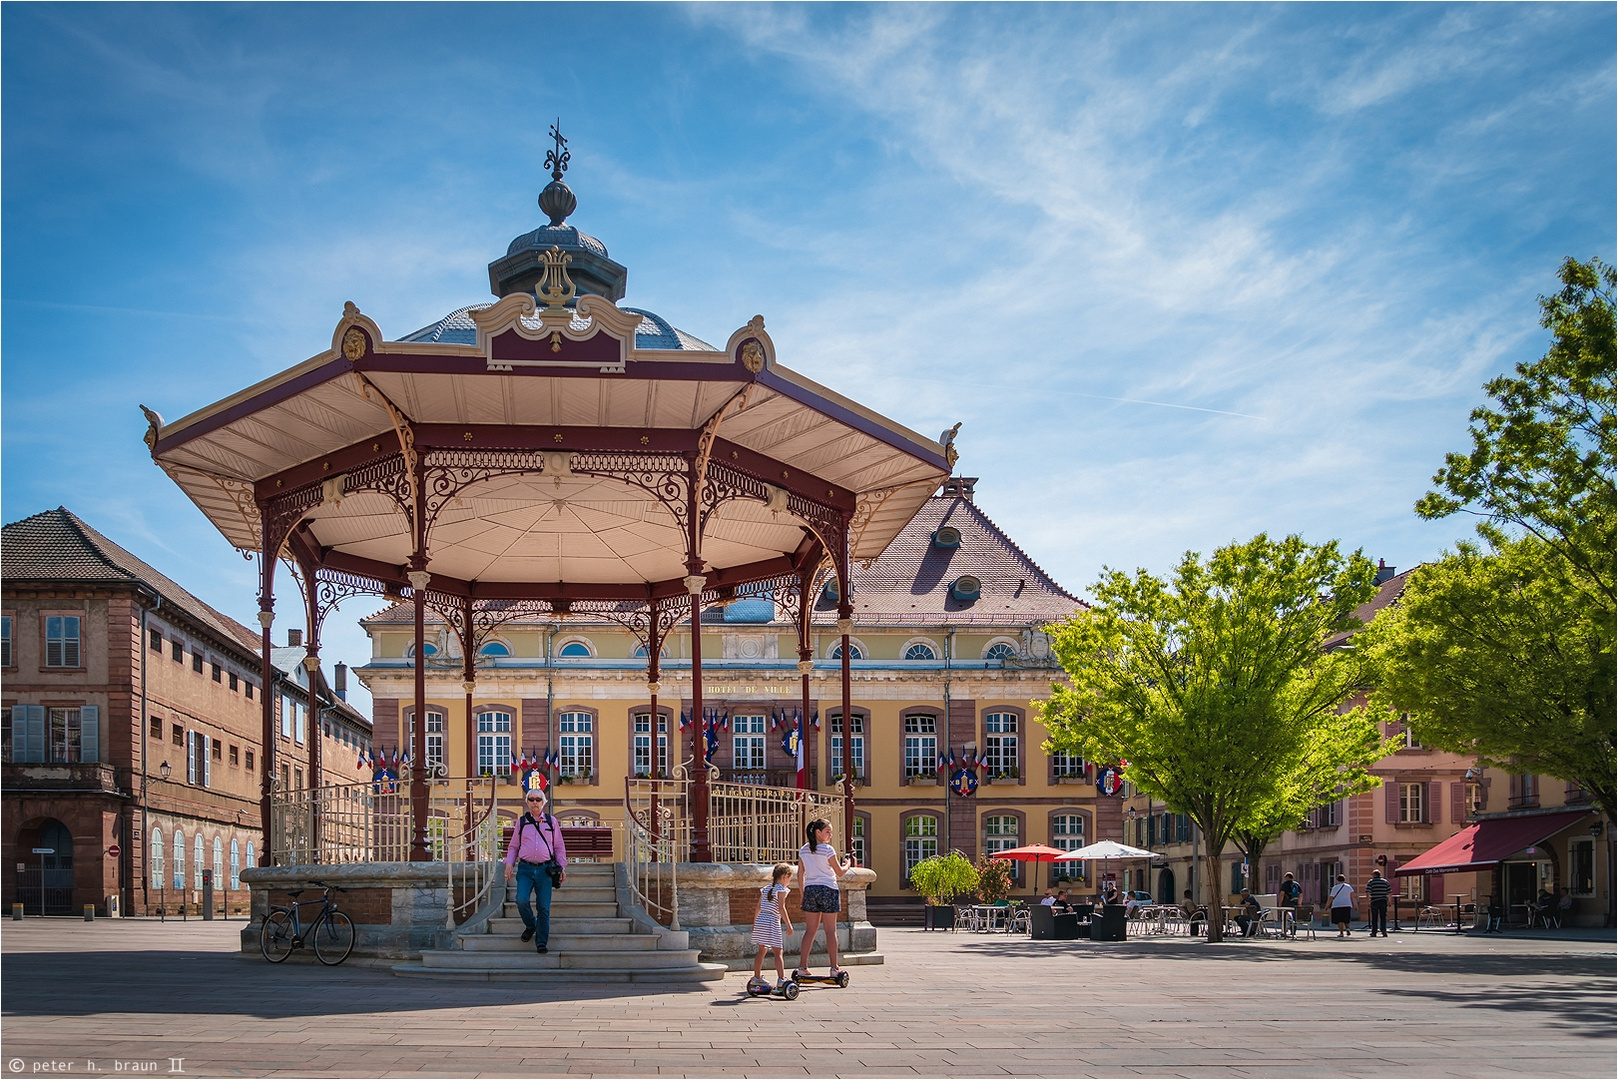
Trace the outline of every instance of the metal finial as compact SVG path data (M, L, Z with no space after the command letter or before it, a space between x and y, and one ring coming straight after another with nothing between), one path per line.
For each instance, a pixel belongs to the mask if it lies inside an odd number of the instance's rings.
M551 127L549 133L556 145L552 150L547 151L545 162L545 167L551 170L552 180L560 181L567 168L570 161L570 153L566 148L567 141L559 132L559 118Z

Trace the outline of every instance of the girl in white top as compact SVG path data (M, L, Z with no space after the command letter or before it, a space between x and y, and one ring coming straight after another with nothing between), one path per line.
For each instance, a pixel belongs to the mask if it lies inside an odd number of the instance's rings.
M773 869L772 884L761 889L759 906L750 940L757 946L754 965L754 975L748 987L760 986L767 989L769 984L762 979L762 966L766 951L773 952L778 976L776 990L785 983L783 925L787 934L793 931L785 905L786 896L792 891L786 884L792 873L792 867L786 864L778 864Z
M1353 916L1353 889L1344 875L1338 875L1336 881L1329 894L1329 903L1332 910L1332 919L1339 929L1339 938L1351 936L1350 924Z
M800 953L800 963L794 973L794 978L809 975L809 957L817 930L823 926L831 977L841 974L837 961L836 917L841 908L838 881L852 864L850 860L839 858L829 843L831 832L830 823L823 819L817 819L806 826L806 843L799 851L798 868L805 928Z

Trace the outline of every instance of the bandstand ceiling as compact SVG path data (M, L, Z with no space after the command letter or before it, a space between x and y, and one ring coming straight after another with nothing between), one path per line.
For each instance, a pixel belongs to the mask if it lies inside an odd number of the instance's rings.
M760 320L738 331L724 352L624 350L624 361L614 368L565 363L498 370L497 347L384 341L369 320L351 310L339 325L330 351L171 424L152 423L152 455L234 546L249 551L261 547L259 500L319 481L400 449L400 429L478 446L507 445L534 453L607 449L603 441L687 454L720 412L713 452L765 479L852 510L851 555L866 560L877 557L948 473L944 447L777 364ZM677 580L686 572L683 526L665 505L645 490L609 477L523 474L498 476L468 485L435 514L429 537L432 572L469 582L631 583ZM409 519L395 498L375 491L357 491L322 500L305 518L304 535L325 549L397 568L413 549ZM801 548L805 523L760 501L738 498L720 502L705 522L702 556L711 568L756 564ZM742 361L743 342L763 342L765 358L755 369ZM363 355L344 355L344 333L365 332ZM610 326L615 311L591 297L602 323Z

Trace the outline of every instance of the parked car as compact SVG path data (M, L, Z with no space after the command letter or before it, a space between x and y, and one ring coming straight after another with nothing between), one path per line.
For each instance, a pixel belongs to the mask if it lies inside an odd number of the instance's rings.
M1134 918L1139 909L1156 903L1151 893L1143 890L1130 890L1125 893L1126 901L1126 918Z

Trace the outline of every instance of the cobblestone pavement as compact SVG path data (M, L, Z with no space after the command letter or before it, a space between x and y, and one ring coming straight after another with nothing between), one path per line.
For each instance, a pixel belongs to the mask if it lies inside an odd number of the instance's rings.
M276 967L234 953L241 922L29 921L0 929L4 1074L123 1075L252 1076L1028 1076L1387 1077L1615 1075L1615 949L1609 934L1472 939L1430 934L1288 943L1153 939L1107 944L884 929L879 933L886 966L854 968L851 988L813 987L792 1003L744 998L745 973L694 986L539 987L403 980L384 969L292 963Z

